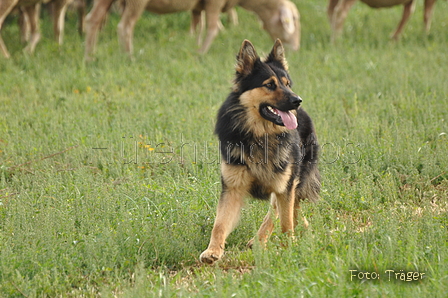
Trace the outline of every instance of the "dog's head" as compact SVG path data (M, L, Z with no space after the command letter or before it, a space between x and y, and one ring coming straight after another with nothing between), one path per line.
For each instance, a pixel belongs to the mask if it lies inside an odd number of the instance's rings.
M292 82L288 72L288 66L284 54L284 49L280 40L277 39L269 55L263 60L258 56L253 45L247 40L244 41L237 56L236 73L234 91L240 94L239 96L240 102L246 109L248 116L248 121L251 126L261 125L261 130L272 129L272 123L278 132L286 129L295 129L297 126L297 109L303 100L291 90Z

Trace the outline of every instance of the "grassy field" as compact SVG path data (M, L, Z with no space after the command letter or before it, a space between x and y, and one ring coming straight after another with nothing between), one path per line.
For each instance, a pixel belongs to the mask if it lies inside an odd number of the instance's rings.
M298 1L302 17L302 49L287 54L295 91L304 99L303 106L314 120L321 146L322 200L316 204L303 203L303 212L310 222L309 229L298 228L296 240L287 247L281 245L284 237L277 228L266 249L247 250L245 244L255 233L269 205L248 199L239 227L228 238L227 251L222 261L212 267L199 264L198 257L208 244L220 189L218 142L213 133L216 112L230 90L235 56L243 39L250 39L260 53L268 53L273 43L253 15L239 9L240 26L226 28L216 39L206 56L196 54L195 39L188 35L189 17L188 13L162 16L145 14L137 24L134 38L135 58L132 62L119 51L116 36L117 16L110 16L101 33L95 63L83 64L83 39L76 34L76 16L69 13L64 45L59 49L53 41L50 21L46 13L42 22L43 37L32 57L22 53L16 18L9 18L1 33L11 53L12 60L0 59L0 297L372 297L448 297L448 25L447 21L448 1L437 1L430 36L424 37L421 0L398 44L388 39L401 17L401 7L376 11L357 3L347 18L343 37L336 46L329 44L330 30L326 16L326 0Z

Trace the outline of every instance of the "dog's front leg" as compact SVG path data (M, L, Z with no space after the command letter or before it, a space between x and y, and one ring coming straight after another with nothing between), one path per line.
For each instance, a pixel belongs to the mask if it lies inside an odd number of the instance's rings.
M244 197L247 195L253 179L246 166L234 165L226 163L221 164L222 187L222 191L220 199L218 203L217 213L208 248L200 255L201 262L211 264L218 260L222 257L224 251L225 241L227 237L237 224L240 217L240 212L244 202Z
M240 212L243 205L243 196L241 192L236 189L230 190L223 189L217 208L217 213L208 248L200 255L201 262L211 264L218 260L222 257L224 251L225 241L227 237L235 227L237 224L240 216Z

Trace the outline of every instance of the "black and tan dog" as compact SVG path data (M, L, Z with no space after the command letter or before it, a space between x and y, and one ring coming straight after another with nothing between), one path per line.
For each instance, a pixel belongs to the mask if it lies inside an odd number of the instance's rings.
M199 256L202 262L211 264L222 258L226 238L236 225L239 219L244 197L249 196L265 200L270 199L273 208L266 216L257 234L259 241L264 244L274 228L273 217L279 216L282 232L292 234L299 217L299 202L305 199L313 201L318 200L320 187L320 177L317 165L318 144L311 119L305 111L299 107L302 101L291 89L292 84L281 41L277 39L272 50L265 60L261 60L251 43L245 39L237 56L236 75L233 90L223 104L218 113L215 133L219 136L222 158L221 168L222 182L222 193L218 204L217 213L208 248Z

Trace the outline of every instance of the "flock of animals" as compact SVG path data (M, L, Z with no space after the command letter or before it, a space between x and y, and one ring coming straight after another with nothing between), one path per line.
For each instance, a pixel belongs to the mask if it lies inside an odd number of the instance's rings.
M198 38L199 52L203 54L208 51L220 28L220 13L227 13L236 21L234 6L239 6L256 14L262 22L264 28L274 40L278 38L286 45L294 50L298 50L300 46L300 17L299 12L295 4L288 0L93 0L92 8L84 19L86 8L86 0L0 0L0 31L7 15L14 11L19 12L19 19L21 38L27 44L24 50L32 54L40 38L39 21L40 5L47 2L51 7L55 37L58 43L62 45L62 40L65 14L68 6L73 5L78 8L79 16L79 30L85 30L85 60L91 60L96 46L98 34L109 10L114 2L118 3L121 13L121 17L118 27L118 37L120 44L125 52L131 55L133 50L132 41L134 27L144 10L160 14L164 14L190 10L192 16L191 27L191 32L199 31ZM350 9L357 0L329 0L328 15L332 30L332 38L333 42L341 35L344 21ZM402 18L392 38L398 39L415 6L415 0L359 0L371 7L378 8L400 5L404 6ZM436 0L424 0L424 16L425 30L429 31L433 9ZM0 34L0 50L5 58L10 58L9 53ZM206 31L204 41L200 38L205 23ZM205 21L201 18L205 15Z

